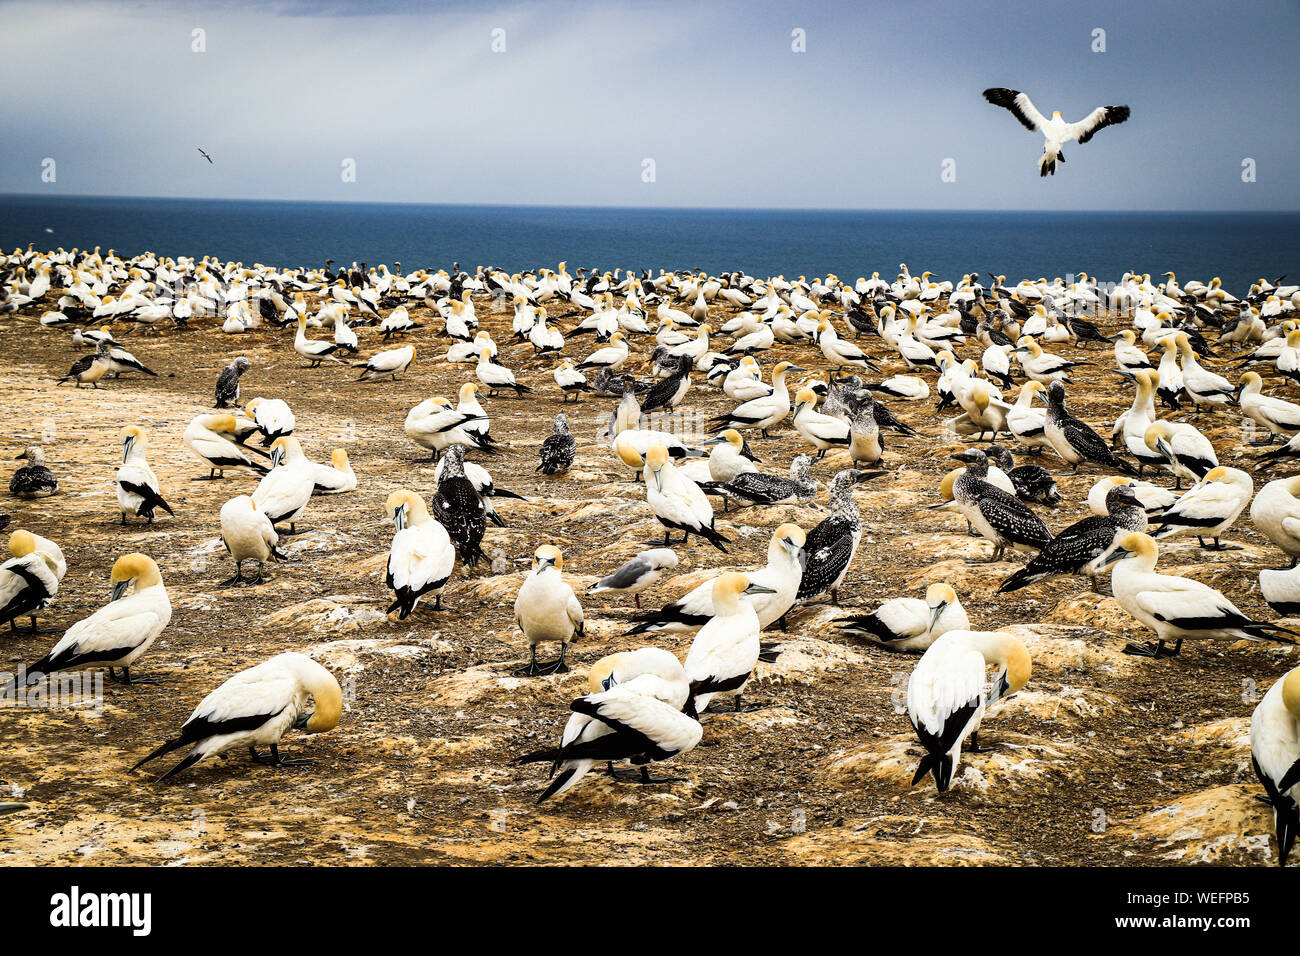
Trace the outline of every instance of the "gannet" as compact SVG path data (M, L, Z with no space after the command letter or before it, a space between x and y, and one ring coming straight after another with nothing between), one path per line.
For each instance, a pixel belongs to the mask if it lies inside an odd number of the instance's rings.
M392 516L396 529L387 561L386 585L394 592L395 599L385 613L398 612L398 620L406 620L420 599L429 594L435 595L434 611L441 610L441 594L453 571L456 554L445 527L431 517L422 498L411 491L395 491L388 496L384 510Z
M1285 436L1288 440L1300 432L1300 405L1260 393L1263 385L1261 377L1256 372L1246 372L1241 376L1236 398L1243 414L1268 431L1268 444L1272 444L1276 435Z
M1225 405L1232 402L1235 392L1230 382L1225 378L1209 371L1200 366L1186 333L1178 332L1173 338L1179 352L1184 390L1198 408L1205 406Z
M565 358L553 373L553 378L563 392L562 402L568 402L568 397L572 394L575 405L580 399L580 394L585 391L592 391L585 376L575 368L572 359Z
M1251 738L1252 765L1273 810L1279 866L1285 866L1300 828L1300 668L1294 668L1274 683L1251 714Z
M53 559L49 548L41 549L40 544L54 545L24 529L17 529L9 536L8 547L11 557L0 566L0 624L8 622L11 632L17 633L17 618L25 616L31 617L31 633L40 633L36 621L37 614L49 604L57 593L61 576L60 567L66 570L60 554L57 561Z
M223 477L226 468L247 467L266 475L268 468L251 458L235 439L237 424L235 416L228 414L204 414L198 416L189 423L183 435L183 443L210 468L210 474L193 480L211 480Z
M989 561L994 562L1002 559L1008 548L1040 550L1053 538L1046 525L1014 495L990 483L988 479L988 458L982 450L974 449L951 457L966 464L966 469L952 484L953 502L956 510L966 517L972 528L995 545Z
M690 687L690 696L685 706L686 713L693 716L706 710L714 695L735 692L734 711L741 712L743 692L758 662L761 650L759 618L751 604L741 600L741 595L772 594L774 589L753 581L743 573L726 572L712 582L711 594L713 614L696 634L683 665Z
M1008 593L1053 576L1065 574L1087 574L1095 582L1102 569L1098 562L1112 546L1117 536L1130 532L1146 532L1148 524L1146 513L1137 498L1132 487L1127 484L1115 484L1106 496L1107 515L1090 515L1068 527L1050 541L1024 567L1008 577L998 589L998 593Z
M261 480L251 496L258 509L269 518L273 525L290 524L290 534L296 533L296 521L306 509L314 489L317 466L306 457L297 438L289 436L276 439L271 446L272 468Z
M190 744L190 754L160 777L164 781L207 757L246 745L253 761L276 766L304 765L312 761L282 759L277 744L291 728L313 734L337 728L342 714L344 696L336 678L322 666L299 652L286 652L234 675L203 699L182 727L180 735L164 743L132 767L133 771L149 761ZM256 747L270 745L270 761L260 759ZM306 709L309 696L313 702L313 710Z
M1063 120L1060 111L1054 111L1050 119L1040 113L1026 94L1008 88L989 88L982 93L990 104L1004 108L1011 112L1027 130L1039 132L1044 136L1044 150L1038 161L1040 177L1055 174L1057 162L1064 163L1063 145L1075 139L1080 145L1087 143L1101 128L1122 123L1129 119L1131 112L1127 105L1100 106L1096 108L1080 121L1068 123Z
M714 529L714 514L706 496L697 484L679 473L670 461L667 449L661 444L652 444L647 451L643 462L637 453L621 443L616 446L620 457L629 467L641 467L648 505L665 530L663 546L667 547L672 544L670 534L672 530L683 531L682 545L689 543L689 535L693 533L707 541L720 551L727 552L725 545L731 541Z
M1020 690L1028 681L1032 667L1031 657L1022 642L1012 636L998 632L952 630L937 638L925 652L907 681L907 714L926 753L911 781L914 786L928 773L932 774L939 792L947 791L959 764L963 744L969 739L971 752L979 752L978 734L988 707ZM991 683L985 670L990 665L998 668Z
M568 643L584 635L584 614L571 586L562 579L563 555L559 548L548 544L538 548L534 555L531 572L520 587L515 602L515 620L529 643L530 655L528 664L516 673L526 677L542 674L567 673L565 659ZM562 643L558 660L545 668L536 661L536 644L547 641Z
M1102 559L1101 567L1113 564L1112 593L1117 601L1135 620L1156 633L1157 643L1144 645L1128 644L1123 652L1148 657L1172 656L1178 654L1185 639L1273 641L1290 644L1296 633L1279 625L1254 620L1244 614L1218 590L1192 579L1155 572L1159 546L1148 534L1130 533L1120 537ZM1172 651L1164 646L1170 642L1176 643Z
M596 350L576 366L577 371L584 371L588 369L606 369L612 372L621 370L629 355L629 350L624 333L620 331L612 334L608 345Z
M219 409L231 407L238 407L240 391L240 376L250 368L250 360L244 357L238 357L223 369L219 375L214 389L215 407Z
M1202 549L1213 551L1241 550L1240 546L1224 544L1218 539L1235 521L1250 500L1254 490L1253 481L1249 474L1239 469L1222 466L1217 466L1208 472L1172 506L1161 515L1152 534L1153 539L1160 540L1181 533L1195 534ZM1213 539L1213 545L1207 545L1204 540L1207 536Z
M807 371L801 367L784 361L774 366L772 380L773 389L771 394L744 402L728 414L717 416L708 423L709 430L715 432L731 428L759 428L764 438L769 438L768 430L783 421L791 412L790 396L786 384L787 373Z
M573 701L569 708L574 712L566 724L559 747L527 754L513 760L515 764L548 761L552 764L552 780L538 798L538 802L570 791L598 761L628 760L644 769L647 764L669 759L693 749L702 737L702 728L697 720L680 712L690 692L684 673L666 679L655 673L645 673L598 693L592 693ZM643 771L641 783L672 782L653 778Z
M19 467L11 477L9 488L11 495L21 499L32 499L51 496L59 491L58 479L46 464L45 456L41 446L34 445L26 448L15 460L27 460L27 465Z
M495 455L495 450L487 439L475 432L467 431L463 426L468 423L480 420L481 416L458 412L444 396L436 396L420 403L409 411L403 424L406 435L417 444L431 451L431 460L436 461L444 450L453 445L468 446Z
M122 668L121 683L157 683L153 678L131 678L130 667L146 653L171 620L172 607L157 564L152 558L140 553L131 553L118 558L113 565L110 577L111 588L110 603L70 627L47 655L26 669L28 681L33 682L42 676L62 671L107 667L110 680L118 680L114 669Z
M395 380L398 375L405 372L416 356L417 350L413 344L383 351L373 354L361 367L362 371L358 381L374 381L384 379Z
M1264 485L1255 496L1251 506L1250 514L1254 525L1290 558L1289 568L1295 568L1300 561L1300 475L1272 481Z
M226 502L222 507L219 514L222 542L236 565L236 575L220 583L224 587L245 583L252 585L263 582L263 564L270 559L285 560L286 556L278 550L279 536L269 518L257 508L251 496L241 495ZM242 574L242 565L245 560L255 561L257 565L256 576L246 579Z
M262 436L261 446L269 447L276 439L292 435L296 424L295 416L287 403L279 399L254 398L245 405L243 413L251 419Z
M878 477L886 473L845 469L836 474L830 483L828 502L831 513L806 535L804 566L795 601L802 603L815 601L830 593L832 603L839 603L839 587L846 575L860 543L862 531L861 516L851 493L857 484Z
M448 448L437 489L433 497L433 515L444 527L464 563L473 569L483 557L481 543L486 529L487 507L483 498L466 474L464 466L464 445L454 445Z
M337 343L309 339L306 334L306 328L307 318L305 314L299 313L297 320L298 329L294 343L294 348L296 352L309 360L309 367L319 367L323 360L328 360L341 363L341 360L334 354L342 349Z
M813 461L808 455L798 455L791 461L789 478L755 471L745 471L724 482L707 481L698 483L703 492L721 496L724 502L724 512L728 507L728 502L734 501L741 505L762 506L809 501L816 495L817 487L808 475Z
M1144 509L1150 521L1155 519L1176 502L1179 497L1171 491L1148 482L1121 476L1107 476L1095 483L1088 493L1087 502L1090 512L1096 515L1107 515L1106 498L1111 488L1117 485L1127 485L1132 488L1139 503Z
M1184 479L1194 482L1198 481L1218 465L1217 455L1211 442L1193 426L1187 423L1160 420L1152 423L1143 433L1143 441L1151 457L1158 456L1161 460L1160 466L1175 476L1176 480L1175 490L1181 490Z
M128 515L142 517L152 525L157 508L161 508L171 516L175 513L161 495L158 480L147 460L146 452L148 445L147 433L142 427L131 425L121 431L122 463L116 474L117 499L121 513L121 523L125 524Z
M678 559L674 551L667 548L656 548L643 551L622 565L617 570L601 579L587 588L587 594L615 593L620 594L634 594L636 608L641 609L640 593L660 579L666 570L678 567Z
M91 384L95 389L103 388L99 383L102 378L111 371L113 367L109 354L109 346L107 342L100 342L96 353L79 359L72 365L67 375L59 379L59 383L73 382L78 389L84 384Z
M907 597L890 599L868 614L843 617L836 621L844 634L874 642L896 651L910 651L925 650L938 637L950 630L964 630L970 627L969 618L954 590L947 583L934 583L927 588L925 600Z
M553 475L565 472L572 466L576 453L576 441L569 431L567 417L562 413L558 413L553 424L553 433L544 440L539 450L540 463L535 471L547 475Z

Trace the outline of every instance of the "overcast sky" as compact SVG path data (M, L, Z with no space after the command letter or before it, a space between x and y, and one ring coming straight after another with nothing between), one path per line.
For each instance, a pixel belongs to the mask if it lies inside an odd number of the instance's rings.
M1006 209L1294 209L1300 206L1300 69L1300 2L1273 0L1230 6L1181 0L1070 2L682 2L678 0L421 4L410 0L308 2L0 2L0 124L0 192L425 202L670 206ZM1073 121L1098 104L1130 104L1132 120L1065 149L1067 161L1054 179L1039 180L1035 163L1043 141L979 96L990 85L1026 90L1045 114L1056 108ZM40 181L44 158L56 160L57 182ZM1242 182L1242 160L1255 160L1257 182ZM341 181L343 160L355 160L356 182ZM792 52L794 29L805 30L806 53ZM205 30L206 52L192 52L194 29ZM954 160L955 183L941 180L945 159ZM491 50L497 28L504 30L505 52ZM654 183L642 181L646 158L654 160ZM1104 30L1105 52L1092 52L1097 28Z

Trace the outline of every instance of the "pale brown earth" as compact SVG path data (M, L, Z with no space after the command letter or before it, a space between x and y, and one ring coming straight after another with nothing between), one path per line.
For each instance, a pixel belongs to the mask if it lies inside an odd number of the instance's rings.
M420 358L400 382L355 385L353 371L333 364L312 370L291 349L292 331L226 336L211 324L130 335L125 344L160 377L126 376L97 391L54 384L77 356L65 331L38 328L39 308L0 317L0 406L6 417L5 458L43 436L63 493L40 502L5 501L14 522L59 541L70 569L44 623L63 629L103 604L114 557L138 549L158 559L176 610L169 629L135 671L163 678L160 687L106 685L104 711L8 709L0 720L0 799L22 798L32 809L0 820L0 861L7 863L394 864L398 863L825 864L1273 864L1272 825L1249 766L1248 724L1256 695L1297 662L1295 650L1262 644L1189 645L1180 658L1150 662L1119 653L1126 639L1147 637L1116 604L1069 577L994 597L1014 563L967 564L989 552L957 515L924 511L959 445L946 439L932 402L890 404L921 436L890 437L886 463L894 472L857 492L869 528L841 598L862 609L944 578L958 590L977 628L1014 627L1035 656L1031 683L987 718L984 735L994 752L967 757L950 793L908 784L920 752L899 703L915 659L840 637L831 607L808 608L794 619L778 664L762 666L747 698L766 707L743 715L707 715L704 745L667 768L688 782L644 787L592 775L565 798L536 807L545 766L509 767L511 757L555 742L591 661L647 642L621 636L633 607L629 597L584 598L589 630L567 675L524 680L510 675L527 654L513 621L513 596L539 543L559 543L571 583L582 588L661 535L639 487L594 436L614 400L589 400L569 411L581 449L569 475L545 480L534 474L538 446L561 407L548 360L509 342L508 317L481 300L479 313L534 396L484 400L505 453L487 462L499 486L527 495L529 503L497 500L509 528L489 529L485 551L509 558L509 573L457 568L440 614L422 608L404 624L386 618L384 497L401 486L432 494L433 468L400 427L409 407L437 392L452 395L473 369L446 365L440 322L418 307ZM255 485L249 474L209 483L179 437L190 418L208 409L218 369L240 353L253 359L242 393L288 399L308 454L324 461L332 444L346 446L362 482L356 493L313 499L286 563L260 588L219 589L233 570L217 539L219 505ZM326 736L288 736L285 755L312 757L314 766L276 769L250 764L243 752L201 764L168 786L128 768L181 724L199 699L233 673L289 648L307 652L336 671L350 697L341 727ZM1256 571L1283 561L1244 516L1226 537L1247 550L1214 556L1181 539L1162 548L1162 568L1213 583L1249 612L1271 619L1257 592ZM788 518L811 528L820 508L781 507L719 517L719 527L736 542L730 558L698 542L681 549L680 580L667 579L643 595L651 606L680 595L702 570L761 565L771 529ZM178 516L121 528L113 492L119 429L130 422L151 429L151 461ZM1129 399L1110 376L1111 350L1094 346L1070 396L1073 409L1105 434ZM1056 531L1085 514L1084 494L1101 473L1092 468L1058 479L1066 502L1043 516ZM1225 464L1244 465L1238 417L1199 416ZM0 664L10 671L39 657L57 636L0 635ZM773 441L753 441L766 469L783 472L802 445L788 423ZM732 404L720 392L697 384L685 405L712 415ZM780 354L822 371L819 351L784 347L761 358L766 373ZM843 463L819 461L813 474L825 483ZM689 635L650 639L684 653ZM360 329L363 353L377 349L377 331ZM592 348L587 336L568 346L579 358Z

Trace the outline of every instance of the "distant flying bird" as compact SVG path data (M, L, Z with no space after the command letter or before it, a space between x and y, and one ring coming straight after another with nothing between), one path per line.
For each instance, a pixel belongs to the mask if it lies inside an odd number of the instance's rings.
M1077 140L1079 144L1086 144L1099 129L1124 122L1130 117L1130 108L1126 106L1105 106L1096 108L1081 121L1073 123L1064 122L1059 111L1054 111L1050 119L1043 116L1025 93L1005 88L989 88L982 93L988 103L1008 109L1028 130L1041 132L1045 138L1044 151L1038 162L1041 176L1054 175L1057 162L1065 163L1062 147L1066 141Z
M213 164L213 161L209 154L201 147L196 147L203 157L211 164Z

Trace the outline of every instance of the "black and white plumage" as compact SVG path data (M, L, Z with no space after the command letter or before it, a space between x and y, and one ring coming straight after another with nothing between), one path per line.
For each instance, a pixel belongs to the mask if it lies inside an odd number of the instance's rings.
M1051 532L1038 516L1013 495L989 483L987 479L989 463L984 451L974 449L951 457L966 464L966 469L953 483L953 504L979 534L993 543L994 547L990 561L1001 560L1008 548L1025 548L1040 550L1052 539Z
M969 629L969 619L954 590L947 583L930 584L924 600L904 597L888 600L867 615L854 615L839 619L837 623L845 635L865 639L897 651L925 650L935 639L950 630Z
M806 455L799 455L792 461L789 478L756 471L742 473L724 482L700 482L699 487L707 494L717 494L723 498L725 512L731 500L744 505L757 505L766 506L778 504L804 502L812 499L816 493L816 483L810 480L809 473L813 460Z
M1147 517L1132 488L1126 485L1116 485L1106 495L1107 516L1091 515L1068 527L1046 544L1026 566L1013 574L999 587L999 593L1009 593L1055 575L1087 573L1095 577L1101 570L1097 562L1114 543L1116 535L1134 531L1145 532L1147 528Z
M1285 866L1300 829L1300 667L1291 670L1272 686L1254 710L1251 720L1251 744L1253 768L1273 810L1279 866Z
M1070 124L1064 121L1059 111L1054 111L1050 119L1042 115L1025 93L1005 88L989 88L982 93L988 103L1008 109L1027 130L1039 132L1044 136L1044 151L1038 162L1041 177L1054 175L1057 163L1065 163L1062 146L1073 139L1081 145L1086 143L1101 129L1127 121L1132 113L1127 105L1102 106L1096 108L1081 120Z
M1048 470L1038 465L1028 465L1016 466L1012 454L1001 445L991 444L986 450L990 463L1001 469L1010 479L1015 490L1016 497L1027 503L1036 503L1053 506L1061 502L1062 498L1054 478Z
M103 351L107 358L110 372L118 379L124 372L135 371L157 378L157 373L149 369L132 354L124 349L115 346L111 343L105 342L100 345L108 347Z
M846 575L861 540L862 528L861 516L851 493L857 484L878 477L886 473L847 469L838 473L832 480L829 491L829 503L832 513L807 533L805 548L806 561L796 597L798 603L814 601L829 593L833 603L839 603L838 588Z
M238 407L240 391L240 378L251 366L249 359L241 356L225 367L219 375L215 387L215 408Z
M464 446L452 445L447 450L443 476L433 497L433 515L443 525L462 560L470 567L475 567L483 557L481 542L486 529L486 504L464 472Z
M564 729L560 746L516 757L515 764L550 761L552 780L538 798L538 803L571 790L597 762L625 760L643 768L650 763L663 761L692 750L702 738L703 730L699 721L681 712L690 691L684 673L666 679L654 673L642 674L608 689L576 699L569 705L572 713ZM642 783L658 782L643 773Z
M540 465L534 470L548 476L565 472L572 466L576 453L576 441L570 433L566 415L560 412L555 417L552 434L543 441L539 451Z
M46 465L43 449L39 446L30 446L17 456L16 460L26 460L28 464L19 468L12 476L9 485L10 494L21 499L30 499L50 496L58 492L59 488L57 477Z
M162 496L158 480L147 459L148 438L144 429L138 426L126 426L121 433L122 463L116 475L117 497L124 525L128 514L143 518L151 525L159 508L174 516L174 512Z
M452 573L456 554L445 527L430 516L422 498L410 491L399 490L390 494L384 508L393 518L396 530L387 561L386 584L394 594L394 600L385 613L397 611L399 620L404 620L412 613L417 603L429 593L435 596L434 610L442 610L441 593Z
M657 382L645 395L641 403L641 413L647 415L657 411L668 411L677 405L685 396L689 390L691 382L690 373L694 361L688 356L669 356L669 360L673 363L673 370L669 376Z
M614 571L587 588L589 594L613 593L622 594L633 593L637 609L641 607L639 593L649 587L661 578L665 570L677 567L679 562L675 552L667 548L655 548L641 552Z
M473 462L464 461L463 466L467 477L484 500L488 520L498 527L506 527L505 522L495 510L492 499L496 497L524 501L528 500L523 496L503 488L496 487L494 480L487 469ZM445 457L435 469L435 480L440 482L445 468Z
M278 746L283 735L293 728L311 734L332 731L339 723L343 708L342 690L336 678L320 664L297 652L286 652L234 675L203 699L183 725L178 736L162 744L135 765L133 771L148 762L185 746L192 746L188 755L159 778L165 781L207 757L239 747L248 747L252 761L278 766L301 765L311 761L281 759ZM269 762L258 755L256 746L269 746L271 754ZM307 699L313 700L313 709L307 710Z
M71 367L67 375L59 379L60 383L73 382L78 389L84 384L90 384L97 389L102 387L98 382L114 368L109 353L109 344L105 341L101 341L95 354L81 357Z
M43 540L23 528L11 533L8 544L11 558L0 565L0 625L7 623L12 633L17 631L17 620L21 617L31 617L31 631L37 632L36 615L49 604L57 593L60 579L59 566L41 546Z
M1208 472L1158 519L1158 526L1152 533L1152 537L1159 540L1181 533L1194 534L1203 549L1216 551L1241 550L1239 546L1223 544L1220 539L1245 508L1254 493L1253 479L1245 471L1224 466L1217 466ZM1205 544L1205 537L1213 537L1214 545Z
M1088 425L1070 414L1065 407L1065 390L1062 382L1054 381L1049 385L1047 395L1048 409L1045 421L1044 434L1058 455L1076 470L1081 463L1088 462L1113 468L1124 474L1136 476L1138 471L1128 462L1117 457L1106 442Z

